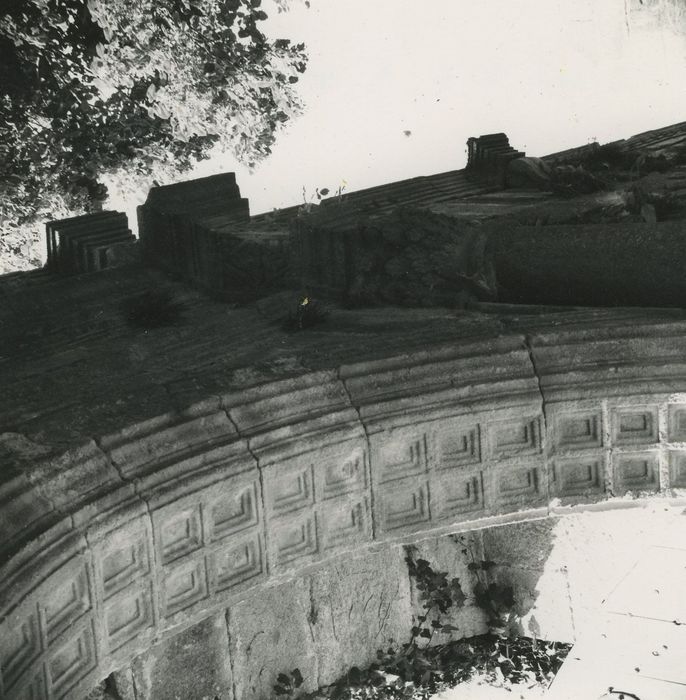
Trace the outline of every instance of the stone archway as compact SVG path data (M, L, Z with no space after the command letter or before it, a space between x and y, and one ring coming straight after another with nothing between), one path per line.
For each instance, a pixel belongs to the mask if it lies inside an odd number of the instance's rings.
M76 697L159 641L172 637L249 596L344 558L442 534L573 512L579 506L659 493L676 495L686 484L686 374L683 369L683 320L647 320L639 311L559 315L560 325L529 318L527 334L512 329L503 335L440 345L402 355L359 362L224 393L102 436L56 458L36 461L29 472L5 483L4 490L16 510L4 510L6 556L1 577L0 663L4 697ZM18 517L24 511L34 514L28 523Z

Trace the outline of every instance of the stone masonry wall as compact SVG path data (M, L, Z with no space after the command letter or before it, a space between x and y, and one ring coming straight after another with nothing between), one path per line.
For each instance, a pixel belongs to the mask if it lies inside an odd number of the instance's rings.
M647 494L675 495L686 486L686 330L682 321L674 322L532 330L528 337L515 333L342 366L217 396L97 438L57 459L36 462L30 473L17 473L2 483L3 562L0 568L0 665L2 698L76 698L145 651L261 591L306 576L355 554L453 532L566 513L579 505Z

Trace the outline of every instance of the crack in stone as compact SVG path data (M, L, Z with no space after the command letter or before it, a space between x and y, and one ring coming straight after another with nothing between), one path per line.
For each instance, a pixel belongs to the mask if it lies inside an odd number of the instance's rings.
M345 380L341 376L341 366L336 370L336 379L341 385L343 389L351 407L356 412L360 426L365 434L366 452L367 455L365 467L368 471L370 502L371 537L372 541L376 540L376 525L374 516L375 510L375 497L374 490L371 483L372 470L371 449L371 443L366 425L362 419L359 407L355 405Z
M260 486L260 502L263 522L266 523L267 512L266 510L264 480L263 471L258 457L252 449L249 438L243 435L237 423L230 414L230 409L225 406L223 401L220 396L220 407L238 435L239 439L243 440L247 451L254 461L255 465L257 469ZM266 526L262 528L265 547L268 550L268 529ZM265 557L265 575L270 575L270 562L269 557Z
M547 406L533 349L532 340L531 336L528 334L524 336L524 346L528 354L535 379L541 402L541 412L543 420L543 429L541 432L541 449L543 453L545 462L548 462L546 451L547 446L548 424ZM550 488L549 479L546 479L545 490L547 502L550 503Z
M255 633L250 641L246 647L246 656L249 657L250 655L251 647L259 635L266 633L262 630Z
M229 667L231 675L232 692L233 700L237 700L238 697L236 689L236 679L234 661L231 647L231 643L230 620L229 622L230 612L229 608L224 610L224 619L227 637Z
M565 565L561 569L563 573L565 581L567 591L569 608L571 625L572 629L572 638L576 644L577 639L574 618L574 607L572 602L571 587L569 581L568 569Z

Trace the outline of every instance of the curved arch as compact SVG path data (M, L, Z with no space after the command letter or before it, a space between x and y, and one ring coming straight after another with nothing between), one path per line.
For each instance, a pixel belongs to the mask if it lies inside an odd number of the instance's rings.
M0 666L3 698L76 697L150 646L262 587L297 576L336 556L366 547L565 512L568 507L657 492L669 495L686 486L686 349L684 322L629 324L625 319L601 328L580 316L576 329L543 330L534 336L511 334L320 371L219 396L98 438L3 484L4 560L0 573Z

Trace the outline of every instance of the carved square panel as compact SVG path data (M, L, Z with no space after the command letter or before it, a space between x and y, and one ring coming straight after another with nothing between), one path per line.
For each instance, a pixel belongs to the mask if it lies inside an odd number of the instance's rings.
M450 475L450 478L442 478L432 483L432 509L437 518L443 519L456 517L482 510L485 506L482 471L471 474Z
M553 467L553 486L555 493L559 496L577 496L603 493L605 489L604 482L604 462L602 458L597 456L585 457L581 456L575 458L557 459Z
M495 458L511 457L534 454L540 451L541 445L540 424L539 417L519 420L502 421L491 424L489 428L491 438L490 442L492 455Z
M407 480L403 485L388 489L379 494L380 520L381 528L386 531L390 531L402 528L411 528L430 520L429 497L429 488L428 483L423 481L418 483L414 480Z
M674 404L669 404L668 409L668 437L671 442L686 442L686 405Z
M208 507L210 536L211 541L223 538L258 524L258 507L257 484L254 482L237 488L233 492L224 494L210 502Z
M8 618L0 626L0 669L6 690L11 688L25 669L41 653L41 642L37 610L32 606L29 610L24 609Z
M659 474L657 453L636 453L634 454L620 454L615 456L615 491L620 494L630 490L657 490L659 483Z
M524 505L537 502L542 495L541 475L539 467L509 465L500 469L495 475L499 502L510 503L518 502Z
M601 447L603 442L601 414L597 412L589 411L559 415L557 422L557 446L564 449L580 449Z
M346 458L332 458L317 467L317 474L321 485L319 491L322 499L329 499L364 489L367 484L366 454L364 450L356 449Z
M169 616L206 598L208 594L208 588L206 567L204 558L195 561L185 562L169 568L165 571L164 584L164 591L166 606L166 615Z
M41 664L39 672L32 670L23 676L17 681L15 692L4 696L9 700L48 700L48 696L45 684L45 675Z
M120 541L108 547L103 554L100 565L104 594L108 598L137 579L149 573L150 569L150 562L147 539L142 534L127 541Z
M91 600L89 588L89 576L84 564L77 569L72 571L60 581L56 581L51 590L45 593L41 602L49 643L65 629L74 623L86 612L91 609Z
M299 466L281 469L275 468L268 470L265 475L265 485L267 509L270 517L276 517L302 509L314 503L314 490L313 469L312 465L304 466Z
M438 469L457 469L477 464L481 461L480 435L478 425L467 428L455 428L449 431L442 431L438 438L439 447L438 464Z
M280 565L310 558L319 552L317 519L315 513L308 513L297 517L285 518L273 523L270 531L273 542L272 551L276 564Z
M121 646L154 625L154 616L152 591L149 583L142 586L132 586L107 602L105 609L105 627L107 634L110 652L114 652Z
M686 488L686 452L682 451L670 451L669 455L670 471L670 486L676 488Z
M53 692L56 697L61 697L75 684L88 673L96 667L96 657L93 628L90 623L61 643L55 650L51 650L48 660L47 668Z
M212 570L213 582L213 590L218 591L228 590L263 574L263 562L262 543L259 533L255 533L252 537L246 538L239 542L228 541L225 546L211 553L208 562Z
M181 508L177 513L172 509L165 509L165 515L157 519L156 535L161 551L162 564L167 564L202 547L202 527L199 504L186 508Z
M612 414L613 437L614 443L620 445L646 443L653 443L658 441L658 416L656 407L616 408Z
M379 448L379 482L386 482L410 476L415 476L426 472L428 467L428 459L427 438L425 435L412 439L402 436L390 437L388 442Z
M366 497L352 499L348 498L342 498L334 502L327 503L326 508L321 511L323 550L329 550L371 540L371 533L368 501Z

